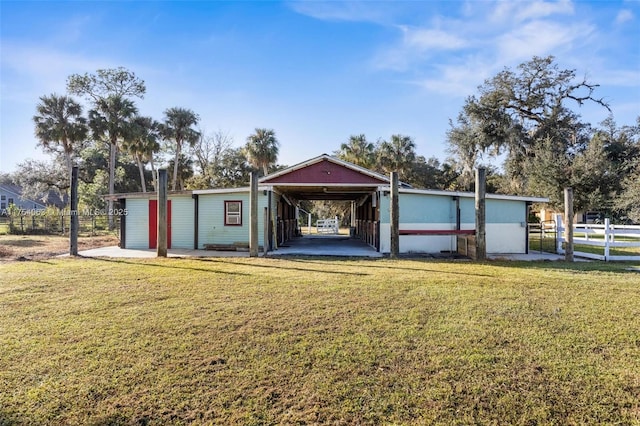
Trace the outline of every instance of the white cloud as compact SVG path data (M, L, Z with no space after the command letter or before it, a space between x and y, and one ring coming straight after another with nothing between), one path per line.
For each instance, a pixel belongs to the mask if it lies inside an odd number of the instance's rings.
M526 20L542 18L560 14L570 15L574 13L574 7L572 2L568 0L559 0L561 1L554 2L536 1L532 2L514 3L518 5L522 4L526 6L519 10L514 17L516 20L521 22Z
M403 34L403 45L408 48L414 48L422 51L433 50L453 50L462 48L468 45L467 41L453 33L436 29L420 28L411 28L407 26L399 26Z
M497 38L499 60L506 65L524 59L530 58L535 55L542 56L568 50L574 47L575 42L585 43L586 39L594 32L594 28L590 25L578 23L570 25L547 21L534 21L521 26Z
M618 12L615 22L618 24L622 24L627 22L632 21L636 18L632 11L627 9L623 9Z
M358 1L296 1L288 3L295 12L321 20L340 21L358 21L382 23L387 22L392 12L391 8L385 7L385 3L379 3L375 4Z
M396 27L402 32L402 38L392 45L382 48L375 57L373 63L376 68L403 71L415 63L423 61L432 55L441 52L455 51L468 47L470 43L455 31L446 31L438 29L426 28L418 28L401 25Z
M496 3L494 8L487 14L487 20L492 23L497 24L501 23L514 25L525 21L550 17L556 15L571 15L575 12L573 2L566 0L553 2L537 1L529 2L523 1L519 2L515 1L500 1Z
M430 92L449 96L464 97L476 92L477 87L483 83L485 79L489 78L495 70L495 64L488 64L473 58L468 58L465 62L455 65L444 65L436 67L431 77L412 82Z

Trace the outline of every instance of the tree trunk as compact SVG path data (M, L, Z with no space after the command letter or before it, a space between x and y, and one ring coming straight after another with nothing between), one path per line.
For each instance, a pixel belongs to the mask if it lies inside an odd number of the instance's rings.
M146 183L144 173L144 168L139 154L136 154L136 158L138 165L140 174L141 184L142 189L143 193L147 193L146 187Z
M153 156L152 154L149 161L151 166L152 172L152 179L154 190L155 191L157 191L158 187L157 182L157 174L155 168L154 159L153 161Z
M112 140L110 144L109 172L109 195L113 195L115 192L115 169L117 142ZM115 224L114 217L112 213L114 204L113 200L110 196L108 203L108 216L109 230L115 230Z
M177 184L178 166L179 159L180 155L180 147L181 149L180 143L176 141L176 154L174 162L174 170L172 186L172 191L176 191Z

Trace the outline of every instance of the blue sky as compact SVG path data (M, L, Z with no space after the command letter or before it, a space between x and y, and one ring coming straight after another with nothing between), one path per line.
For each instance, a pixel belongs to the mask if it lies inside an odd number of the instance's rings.
M31 122L39 96L65 92L67 75L125 66L147 82L147 95L137 104L141 113L161 120L164 109L175 106L191 108L201 116L201 126L206 132L227 131L240 147L255 127L274 128L281 144L279 163L291 165L337 149L352 134L364 133L372 141L398 133L414 137L419 155L446 159L445 134L467 96L477 93L477 86L506 67L513 67L536 56L556 55L560 67L577 70L578 75L602 86L595 93L610 102L617 124L633 124L640 113L640 1L545 2L439 1L383 2L219 2L85 1L64 2L0 1L0 91L0 171L11 172L25 158L46 158L36 143ZM601 107L587 106L579 110L585 120L595 125L609 114Z

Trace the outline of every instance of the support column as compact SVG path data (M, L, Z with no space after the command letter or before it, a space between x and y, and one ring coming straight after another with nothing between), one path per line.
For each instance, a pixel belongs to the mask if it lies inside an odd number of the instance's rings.
M476 259L482 261L486 260L486 212L485 208L486 190L486 171L483 167L476 170L475 195L476 235Z
M157 257L167 257L167 244L168 246L167 237L167 186L168 182L166 169L160 169L158 172L158 199L157 206L158 210L157 217Z
M565 229L564 233L565 241L565 261L570 262L574 262L574 234L573 223L574 219L573 204L573 188L564 188L565 214Z
M391 172L390 176L391 186L390 215L390 228L391 232L390 239L390 257L393 259L397 259L399 254L399 196L398 191L399 187L398 176L398 172Z
M252 171L250 178L250 200L249 204L250 212L250 224L249 235L250 239L249 246L249 253L250 257L258 257L258 175L257 171Z
M268 244L269 222L269 218L268 207L264 207L264 216L263 214L264 224L263 228L264 233L263 240L264 238L263 249L263 255L267 257L268 251Z
M73 166L71 174L71 182L70 217L70 256L78 256L78 236L79 228L78 205L78 166Z

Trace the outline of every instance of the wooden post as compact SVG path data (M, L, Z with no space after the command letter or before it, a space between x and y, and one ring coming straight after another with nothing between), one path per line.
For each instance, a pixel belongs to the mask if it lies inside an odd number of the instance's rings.
M70 256L78 256L78 236L79 228L78 205L78 166L72 167L71 179L70 220Z
M250 257L258 257L258 175L257 171L252 171L250 178L250 200L249 204L250 214L250 224L249 235L250 239L249 246L249 253Z
M167 169L160 169L158 172L158 187L157 191L158 195L157 210L158 208L157 219L157 257L167 257L167 193L168 178L167 177Z
M475 195L476 235L476 259L482 261L486 260L486 211L485 207L486 203L486 171L483 167L476 170Z
M565 261L570 262L574 262L574 236L573 221L574 217L573 206L573 188L564 188L565 208L565 234L564 232L565 240Z
M399 254L399 196L398 191L399 187L398 176L398 172L391 172L390 176L391 186L390 215L390 257L393 259L397 259Z

